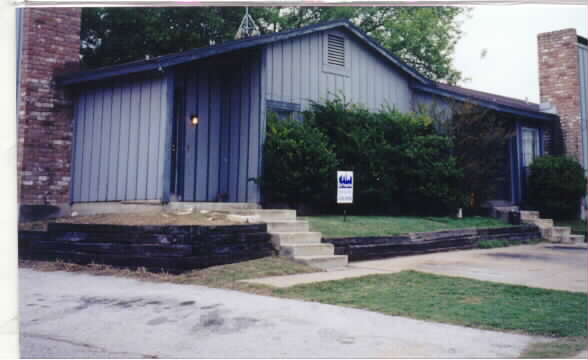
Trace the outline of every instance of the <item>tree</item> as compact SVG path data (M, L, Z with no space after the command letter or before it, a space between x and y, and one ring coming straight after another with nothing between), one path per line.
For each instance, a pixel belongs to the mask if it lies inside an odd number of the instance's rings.
M174 8L84 8L82 18L82 47L83 63L90 67L108 65L201 47L233 39L244 13L243 7L178 7ZM466 8L446 7L301 7L288 8L271 7L267 8L249 8L262 33L286 30L335 19L348 19L379 42L386 48L430 78L455 83L461 78L461 74L451 66L451 62L455 44L461 36L457 17L466 12Z
M84 8L82 12L81 51L83 64L87 67L104 66L168 54L211 45L233 39L244 14L243 8L231 7L171 7L169 8ZM251 10L254 18L270 18L271 9L257 8Z

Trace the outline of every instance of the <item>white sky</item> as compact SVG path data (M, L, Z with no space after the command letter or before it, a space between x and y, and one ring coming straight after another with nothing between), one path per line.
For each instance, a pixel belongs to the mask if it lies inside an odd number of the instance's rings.
M454 60L454 66L463 73L464 77L472 79L458 84L464 87L522 99L528 98L530 102L539 102L537 43L537 34L567 28L576 28L578 35L586 37L587 33L588 6L540 5L512 5L510 6L481 6L473 7L468 18L462 20L463 37L456 45ZM482 58L481 53L486 48L486 56Z

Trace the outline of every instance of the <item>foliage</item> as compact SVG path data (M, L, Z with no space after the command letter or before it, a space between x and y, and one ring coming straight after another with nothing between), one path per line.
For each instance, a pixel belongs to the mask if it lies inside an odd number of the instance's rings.
M335 181L330 182L326 180L332 178L337 166L337 160L325 136L315 128L303 122L290 119L286 120L279 120L273 113L268 117L267 136L264 146L263 161L263 175L260 180L264 201L277 202L284 202L296 209L300 203L308 203L316 205L329 200L334 201L334 193Z
M578 214L582 198L586 193L586 179L584 175L584 171L579 163L573 159L567 157L555 156L544 156L534 160L530 167L530 174L528 180L528 198L529 205L539 210L543 217L557 219L574 219Z
M81 45L82 61L85 66L90 67L104 66L178 52L222 42L234 37L244 13L243 8L233 7L202 7L122 8L83 8L82 13ZM251 8L251 12L254 17L266 17L270 9L258 8Z
M455 158L451 155L452 144L447 137L436 135L430 118L424 115L404 114L388 108L374 114L356 105L346 103L341 97L323 104L313 103L311 110L305 113L305 121L310 125L317 128L326 135L336 154L340 169L354 171L355 180L353 209L357 213L385 213L444 214L457 208L462 201L457 186L461 177L461 171L457 168Z
M504 169L508 154L507 148L508 142L514 133L513 122L504 115L469 104L457 103L448 103L452 116L447 117L447 112L437 112L431 109L419 109L433 115L435 119L435 125L439 132L450 136L454 144L454 154L456 158L457 167L463 170L463 178L458 187L468 198L468 205L472 208L478 208L486 201L499 197L499 186L505 186L508 180Z
M510 225L494 218L486 217L468 217L460 219L448 217L418 217L396 216L347 216L345 223L342 216L307 216L312 231L321 232L324 238L364 237L379 236L388 236L401 234L405 234L411 232L425 232L465 228L470 228L509 227Z
M82 47L83 63L90 67L102 66L162 55L210 45L233 39L244 14L243 7L172 7L168 8L84 8L82 12ZM262 33L285 30L335 19L348 19L377 40L387 49L431 78L455 83L461 76L451 63L455 45L461 36L458 17L468 11L464 8L450 7L297 7L291 8L269 7L254 7L249 9Z
M399 273L371 275L362 277L300 285L275 290L274 294L335 305L340 305L380 312L385 314L487 329L514 331L522 331L532 334L551 336L587 336L587 294L489 282L456 277L442 276L411 271L404 271Z

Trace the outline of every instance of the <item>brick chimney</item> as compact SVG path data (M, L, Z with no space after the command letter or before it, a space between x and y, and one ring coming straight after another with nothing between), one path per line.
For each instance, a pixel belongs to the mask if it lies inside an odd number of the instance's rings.
M70 181L73 107L70 95L63 89L56 86L54 79L60 73L78 70L80 61L80 42L81 8L26 8L22 12L20 71L18 129L18 193L21 211L21 222L25 218L34 218L41 214L56 215L69 207L69 191Z
M578 51L578 37L575 29L564 29L557 31L539 34L538 43L540 99L542 103L548 102L555 106L560 117L560 127L565 155L573 157L582 163L581 113L580 90L580 81Z

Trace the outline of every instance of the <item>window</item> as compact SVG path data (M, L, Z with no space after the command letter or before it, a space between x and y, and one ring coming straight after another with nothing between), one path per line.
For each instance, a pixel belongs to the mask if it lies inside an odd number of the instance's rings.
M540 156L540 143L539 130L532 128L522 128L522 157L523 167L529 167L530 165L536 157Z
M301 106L299 104L273 100L267 100L266 104L268 114L273 113L281 120L289 119L302 120Z
M337 32L325 32L323 39L323 72L344 76L349 76L350 72L350 66L349 45L348 41L344 35Z

